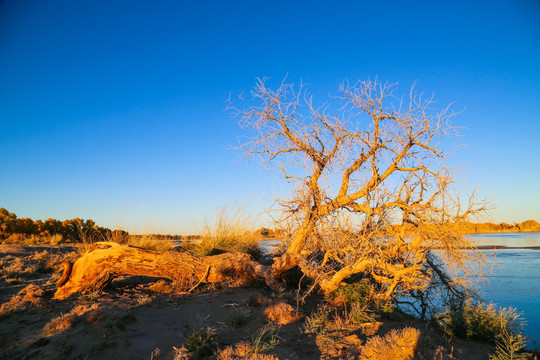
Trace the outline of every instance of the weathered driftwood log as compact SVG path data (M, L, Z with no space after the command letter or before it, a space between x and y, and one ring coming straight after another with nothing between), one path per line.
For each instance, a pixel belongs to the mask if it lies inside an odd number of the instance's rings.
M64 299L78 292L86 292L100 289L116 278L122 275L135 275L167 278L176 281L186 283L209 282L220 282L227 279L256 279L264 282L269 285L273 284L272 272L269 267L260 264L252 260L248 254L238 253L226 253L213 256L201 257L185 252L162 252L147 250L127 245L110 242L100 242L93 245L94 249L80 257L71 267L65 267L65 272L54 296L57 299Z

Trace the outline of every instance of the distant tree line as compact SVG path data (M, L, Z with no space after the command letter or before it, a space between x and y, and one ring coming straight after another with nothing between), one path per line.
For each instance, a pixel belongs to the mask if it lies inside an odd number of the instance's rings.
M86 220L77 218L62 221L50 218L46 220L33 220L29 218L19 218L13 213L4 208L0 208L0 239L6 239L13 235L36 236L44 236L61 235L65 240L78 241L83 240L80 238L86 234L101 235L104 237L112 232L110 229L99 226L91 219Z
M99 226L91 219L86 220L77 218L62 221L50 218L46 220L33 220L29 218L19 218L13 213L4 208L0 208L0 241L15 235L20 236L40 236L45 237L55 235L61 235L66 241L81 241L83 236L91 236L104 239L117 232L123 235L130 235L122 230L113 230ZM528 220L520 223L508 224L503 222L498 224L489 222L479 223L463 222L461 224L463 232L472 233L507 232L525 232L540 231L540 223L534 220ZM288 235L286 229L274 229L263 227L253 232L253 235L257 235L268 238L282 238ZM200 235L186 235L154 234L153 238L167 240L175 239L195 239L200 238ZM144 236L148 236L148 234L143 235L132 235L133 237ZM399 228L402 225L394 225Z
M534 220L526 220L526 221L519 223L512 224L502 223L497 224L488 222L483 223L479 223L463 222L462 227L463 231L469 233L480 233L503 232L531 232L540 231L540 223Z

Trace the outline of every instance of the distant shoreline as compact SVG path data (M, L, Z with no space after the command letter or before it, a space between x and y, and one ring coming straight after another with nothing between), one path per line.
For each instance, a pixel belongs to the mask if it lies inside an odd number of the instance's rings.
M476 249L483 250L511 250L516 249L535 250L540 250L540 246L516 246L494 245L478 245L480 246L475 246Z

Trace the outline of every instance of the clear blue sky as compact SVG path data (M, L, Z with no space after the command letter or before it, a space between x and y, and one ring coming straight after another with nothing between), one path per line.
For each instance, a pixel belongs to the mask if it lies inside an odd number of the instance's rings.
M279 81L288 74L288 80L308 82L315 97L333 93L343 79L357 80L377 77L383 81L398 81L404 91L416 80L420 89L432 93L442 105L454 101L465 112L455 120L466 129L459 141L467 145L452 156L452 164L465 166L460 180L491 198L496 207L490 220L512 222L533 218L540 221L540 3L534 0L476 1L45 1L6 0L0 2L0 205L22 217L41 219L91 218L104 227L124 226L127 230L184 233L198 232L218 207L240 205L257 215L269 207L275 194L283 194L288 189L277 176L266 171L256 162L247 162L230 148L243 132L224 110L227 97L251 90L257 77L268 76Z

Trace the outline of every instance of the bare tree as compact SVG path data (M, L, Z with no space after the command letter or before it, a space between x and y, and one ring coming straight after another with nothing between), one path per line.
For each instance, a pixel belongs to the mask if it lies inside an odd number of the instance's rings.
M444 140L457 133L450 121L455 115L450 106L435 112L433 99L415 91L414 85L406 96L396 97L396 85L365 80L354 84L342 83L336 96L321 106L316 106L303 87L283 82L276 90L271 90L264 79L258 81L248 101L241 96L240 104L229 102L229 108L240 120L240 125L251 133L241 146L248 154L257 156L268 168L279 171L285 179L296 184L294 195L289 199L279 199L286 220L295 225L291 237L284 240L282 256L275 260L273 271L275 276L297 264L327 292L335 290L343 280L354 274L363 273L380 283L384 296L391 297L397 293L420 291L437 281L453 291L461 291L464 278L447 276L434 257L433 250L440 250L447 265L463 268L466 260L472 257L475 262L483 260L479 251L461 251L472 246L459 232L459 222L485 209L485 201L478 202L470 195L465 202L455 195L455 175L445 164ZM331 105L338 103L337 111L333 114Z
M121 274L141 274L168 277L177 282L194 283L232 279L261 281L276 287L284 272L296 265L326 293L332 292L353 276L366 277L376 286L377 295L385 299L402 299L401 294L407 294L420 315L424 316L431 306L434 297L442 291L450 295L468 296L466 284L468 272L466 264L478 264L484 257L462 236L459 223L485 209L486 203L468 195L465 201L456 194L456 178L452 170L445 166L445 140L456 133L456 128L449 122L456 114L448 107L438 112L433 109L434 101L415 92L414 86L404 97L396 97L396 85L369 81L354 84L344 83L328 103L317 107L301 86L283 83L275 90L268 89L265 80L260 80L252 93L253 99L241 101L241 106L230 103L230 107L250 136L241 146L246 152L262 160L268 168L279 171L286 180L296 184L292 197L279 200L290 235L284 239L280 256L276 256L272 266L264 266L253 261L245 254L218 255L200 259L190 253L160 254L107 243L97 244L98 248L82 257L71 267L67 266L56 296L63 298L78 292L99 288ZM115 263L107 268L100 264ZM337 112L330 113L336 103Z

